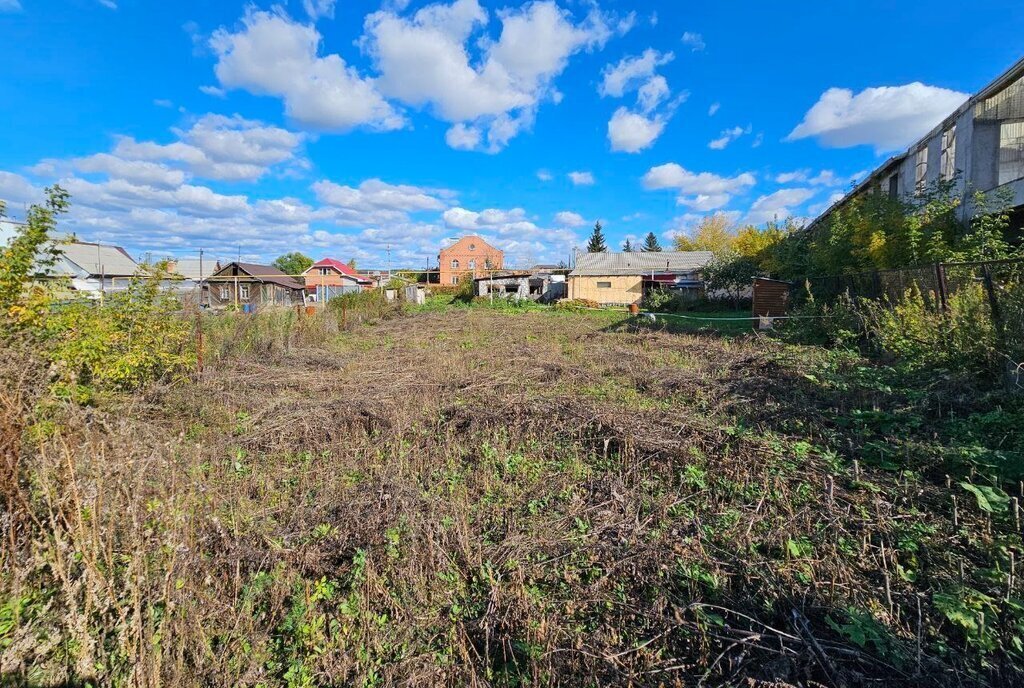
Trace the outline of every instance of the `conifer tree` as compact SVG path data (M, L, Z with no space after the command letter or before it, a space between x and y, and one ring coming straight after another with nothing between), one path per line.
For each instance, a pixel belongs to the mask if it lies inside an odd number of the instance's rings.
M663 250L658 241L656 236L653 232L649 232L646 236L644 243L642 247L642 251L647 252L660 252Z
M603 227L599 220L598 222L596 222L591 236L588 242L587 249L588 253L605 252L608 250L603 233Z

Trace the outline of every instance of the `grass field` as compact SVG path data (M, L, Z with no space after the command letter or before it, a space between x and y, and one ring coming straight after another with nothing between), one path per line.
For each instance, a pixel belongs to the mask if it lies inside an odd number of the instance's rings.
M750 333L745 323L682 333L688 325L639 325L624 314L434 307L284 345L256 337L241 316L217 335L268 343L243 347L211 342L207 370L198 382L158 388L93 409L64 410L61 429L36 418L26 429L18 480L9 467L3 492L23 516L7 517L0 617L0 672L9 684L475 686L576 685L1020 685L1024 614L1015 572L1022 546L1011 498L1000 489L1021 479L1021 405L953 377L920 379L849 353L789 345ZM0 429L26 417L24 398L0 395Z

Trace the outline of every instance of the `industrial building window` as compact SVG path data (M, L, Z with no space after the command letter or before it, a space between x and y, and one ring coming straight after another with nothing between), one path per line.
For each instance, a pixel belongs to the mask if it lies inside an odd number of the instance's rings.
M605 281L598 281L596 284L597 288L608 289L612 288L611 287L611 282Z
M451 268L454 269L458 269L459 267L459 262L456 258L451 261Z
M1018 179L1024 178L1024 120L1003 122L1000 125L1000 134L998 180L999 185L1005 184Z
M956 147L956 128L955 125L943 132L941 142L940 171L941 178L946 181L953 179L956 173L955 155Z
M926 183L927 167L927 147L923 147L917 151L915 158L915 191L919 192L923 191Z
M245 300L249 299L250 290L248 285L243 284L239 286L240 292L240 298Z
M898 173L895 173L889 177L888 184L888 194L891 199L896 200L899 194Z

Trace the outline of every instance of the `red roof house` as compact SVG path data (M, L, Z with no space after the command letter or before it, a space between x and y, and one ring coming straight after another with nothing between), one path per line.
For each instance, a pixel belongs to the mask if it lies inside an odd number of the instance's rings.
M303 273L307 291L318 293L319 298L329 297L348 291L371 289L374 282L369 278L358 273L348 265L336 259L330 258L325 258L316 262Z

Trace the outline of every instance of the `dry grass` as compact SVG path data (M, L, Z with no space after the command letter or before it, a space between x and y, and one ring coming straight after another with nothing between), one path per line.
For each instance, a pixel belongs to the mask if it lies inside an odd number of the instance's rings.
M955 525L942 482L853 464L862 447L828 419L869 403L881 408L905 403L869 390L827 390L805 375L820 353L771 342L669 334L566 312L509 314L469 310L411 316L318 338L318 346L227 347L195 385L156 389L101 410L34 411L26 383L0 390L0 446L8 459L2 494L5 551L0 582L6 616L0 616L0 672L9 682L49 685L86 680L105 685L687 685L691 684L916 685L1019 684L1018 667L1000 651L979 652L934 608L931 594L960 584L963 561L987 570L1021 543L1004 518L993 523L962 495ZM859 623L868 635L863 644L841 626Z

